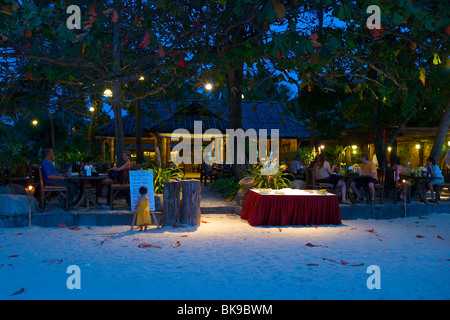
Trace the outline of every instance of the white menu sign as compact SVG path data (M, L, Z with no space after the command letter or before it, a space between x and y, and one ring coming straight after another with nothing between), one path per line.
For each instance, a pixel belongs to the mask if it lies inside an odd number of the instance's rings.
M154 193L153 178L153 170L135 170L137 171L131 170L133 171L129 171L130 187L131 209L134 212L140 196L139 189L140 187L145 186L148 190L147 196L149 199L149 205L150 211L155 211Z

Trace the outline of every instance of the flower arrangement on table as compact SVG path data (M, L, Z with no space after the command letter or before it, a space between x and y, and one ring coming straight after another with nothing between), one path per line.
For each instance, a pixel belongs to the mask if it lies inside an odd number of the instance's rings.
M254 178L254 188L268 188L275 189L290 188L292 185L291 181L288 178L288 176L293 176L292 174L287 172L287 165L283 164L280 164L276 173L272 175L264 175L260 173L262 169L267 166L261 163L258 163L251 168L245 176L249 176Z

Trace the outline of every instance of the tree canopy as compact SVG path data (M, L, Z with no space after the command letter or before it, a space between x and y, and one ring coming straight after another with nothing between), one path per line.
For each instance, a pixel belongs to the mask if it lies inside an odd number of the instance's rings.
M119 1L115 0L96 2L83 0L72 4L80 9L79 21L66 0L19 1L3 1L0 10L0 114L26 114L34 110L71 113L90 118L89 105L111 102L116 124L116 149L119 156L124 147L121 114L123 109L134 110L133 104L147 98L170 98L192 95L206 82L213 82L229 102L229 128L241 127L241 99L273 99L288 101L287 83L296 89L296 102L287 104L293 117L308 118L313 133L316 129L335 128L326 135L334 137L345 124L341 121L328 126L333 120L333 114L348 123L357 123L372 130L378 158L385 166L386 151L401 127L411 120L419 121L424 114L431 118L445 117L449 108L448 76L449 56L447 41L450 30L450 23L446 1L328 0L301 1L265 0L199 0ZM368 25L372 13L366 10L371 4L380 7L379 29ZM108 101L103 94L106 88L113 91ZM389 139L383 139L383 133L387 129Z

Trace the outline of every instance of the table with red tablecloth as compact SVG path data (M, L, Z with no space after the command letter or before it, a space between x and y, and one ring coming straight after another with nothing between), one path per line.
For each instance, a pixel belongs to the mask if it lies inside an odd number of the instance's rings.
M252 189L247 196L241 212L241 218L247 220L250 225L255 226L274 226L297 225L338 225L342 224L340 214L339 202L338 197L334 194L329 193L325 194L319 194L317 190L291 190L284 192L279 192L273 191L269 192L256 190Z

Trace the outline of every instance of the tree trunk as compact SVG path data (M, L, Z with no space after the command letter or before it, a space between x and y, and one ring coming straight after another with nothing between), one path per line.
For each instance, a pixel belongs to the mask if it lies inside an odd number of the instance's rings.
M97 103L94 104L94 108L95 110L91 114L88 131L87 139L88 149L85 161L91 161L92 159L92 155L94 150L93 139L92 129L95 122L95 112L96 112L98 107Z
M314 106L311 110L310 129L310 146L312 147L316 147L317 145L315 134L316 128L315 130L317 114L317 110Z
M123 129L122 114L122 98L121 81L117 79L119 78L121 56L120 51L120 34L121 30L120 23L120 18L118 22L113 24L113 50L114 66L113 73L117 78L112 87L113 95L113 108L115 123L115 129L117 165L120 166L123 164L122 154L124 150L125 145ZM120 1L115 0L115 9L120 17L120 12L119 13Z
M176 181L174 182L164 182L163 205L163 220L159 225L169 226L176 225L180 223L181 206L180 198L181 182Z
M383 134L383 128L381 123L381 119L382 105L378 100L374 99L373 102L373 113L374 117L373 122L374 130L373 132L375 148L379 169L383 169L387 168L387 161L385 144Z
M51 137L52 150L55 152L55 138L54 125L52 116L50 111L48 107L47 110L49 118L50 125Z
M141 126L140 120L141 122L141 110L140 106L141 102L140 100L136 100L135 103L135 115L136 145L136 164L140 164L144 163L144 156L142 148L141 139L142 135Z
M439 159L446 136L450 123L450 98L447 98L447 100L445 108L442 112L442 116L441 119L436 135L431 152L430 153L430 157L433 157L437 163Z
M237 129L242 128L242 120L241 97L242 93L241 88L241 82L243 78L243 65L238 68L233 70L229 70L227 74L228 80L228 98L229 102L228 119L228 129ZM237 164L237 142L235 138L234 141L227 141L227 143L233 143L234 156L233 163L233 172L235 177L239 180L243 177L241 171L245 169L245 164Z
M181 210L181 223L191 225L200 225L201 215L200 203L201 201L201 185L200 181L196 180L186 180L181 182L182 193Z

